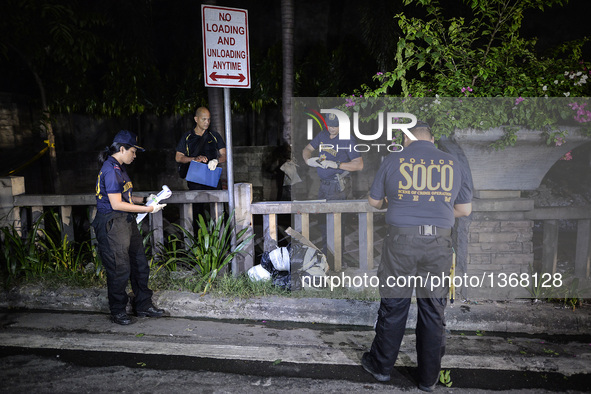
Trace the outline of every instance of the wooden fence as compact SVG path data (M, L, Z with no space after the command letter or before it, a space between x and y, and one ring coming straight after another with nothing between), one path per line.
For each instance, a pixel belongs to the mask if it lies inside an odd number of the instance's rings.
M310 233L310 214L326 215L328 248L334 256L334 269L339 272L342 268L341 231L342 214L349 213L357 215L359 222L359 262L361 270L368 271L374 268L373 239L374 232L373 223L373 213L378 211L371 207L366 200L333 202L329 205L325 203L313 201L293 202L264 202L252 203L252 188L250 184L235 184L235 218L237 231L248 227L247 234L254 234L253 215L262 215L263 227L263 249L268 250L278 243L277 215L286 214L292 215L295 225L295 229L308 238ZM57 208L62 225L62 236L71 240L75 239L73 220L72 216L73 207L86 206L87 218L90 223L96 213L96 200L94 194L56 195L26 195L23 190L17 188L16 194L12 196L11 207L4 202L4 209L10 208L8 222L13 223L24 233L30 230L30 226L40 218L46 208ZM176 205L179 213L179 224L193 234L193 218L192 203L211 203L213 217L219 217L228 198L228 191L174 191L171 197L165 201L167 205L166 212ZM153 245L158 245L164 243L163 210L145 217L149 222ZM251 242L245 253L233 267L240 272L248 270L254 263L254 242ZM147 195L152 192L135 193L140 196Z
M342 268L342 219L344 214L356 215L358 223L358 258L360 271L367 272L375 268L374 243L375 230L374 215L380 211L370 206L366 200L340 201L332 201L328 204L320 201L252 202L252 186L248 184L235 184L235 218L237 231L247 227L247 235L255 233L253 216L260 215L263 223L262 236L264 250L268 250L274 246L278 240L278 215L289 215L295 230L309 239L311 226L311 215L326 215L326 237L328 249L334 256L334 271L339 272ZM4 222L13 223L25 232L30 230L28 226L40 217L46 207L58 208L63 226L63 235L73 240L74 234L72 211L74 206L84 206L88 208L88 218L91 222L97 208L94 194L65 195L26 195L23 187L13 177L0 179L2 190L0 197L0 220L4 215ZM543 222L543 241L542 272L556 272L558 246L559 220L564 219L577 221L575 275L580 278L588 278L591 274L591 207L560 207L538 208L526 212L526 218ZM228 191L215 191L173 191L173 195L165 202L169 205L166 211L177 205L180 225L192 233L193 214L192 203L211 203L214 217L219 216L228 200ZM147 216L152 234L153 245L163 244L164 240L163 220L162 211ZM245 255L236 260L232 266L234 272L244 272L254 265L254 242L250 242ZM150 192L136 194L147 196Z

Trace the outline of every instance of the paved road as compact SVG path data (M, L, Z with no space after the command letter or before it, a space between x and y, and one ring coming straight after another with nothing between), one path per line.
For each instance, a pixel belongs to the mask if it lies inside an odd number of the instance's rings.
M15 356L0 357L0 367L3 376L0 392L16 394L23 393L66 393L91 393L95 394L108 393L152 393L156 394L183 393L280 393L284 394L315 393L370 393L374 394L420 392L413 386L401 386L393 384L382 384L367 380L357 381L353 379L319 379L276 376L272 377L232 373L212 372L204 370L197 371L180 369L168 370L152 369L146 366L127 367L123 366L87 367L63 361L56 357L44 357L33 355L18 355ZM556 390L532 389L491 390L459 387L455 383L451 388L437 387L436 393L529 393L533 394L556 393ZM561 392L580 393L585 391L569 390L561 390Z
M265 321L196 319L186 318L141 319L131 326L119 326L111 323L106 314L96 313L5 311L0 315L0 349L5 356L0 358L0 369L3 375L1 392L220 392L339 392L343 390L382 392L415 391L414 376L416 361L414 337L410 331L406 337L392 382L386 385L376 382L358 366L361 356L371 343L373 332L369 327ZM583 335L571 336L566 335L552 336L503 333L489 333L485 331L449 332L447 352L442 368L451 370L453 384L451 390L441 386L440 392L477 392L488 389L538 393L542 390L582 392L591 391L591 337Z

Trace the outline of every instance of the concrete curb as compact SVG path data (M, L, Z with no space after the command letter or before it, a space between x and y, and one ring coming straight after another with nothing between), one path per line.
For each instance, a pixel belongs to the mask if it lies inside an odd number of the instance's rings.
M222 298L185 292L163 291L154 293L154 303L165 309L174 317L224 319L267 320L306 323L349 325L372 327L376 319L379 302L344 299L290 298L273 296L264 298L236 299ZM528 300L508 302L456 303L446 309L447 329L459 331L486 331L537 334L538 333L568 335L591 335L591 308L585 306L574 311L549 303L532 303ZM52 291L33 286L25 286L0 293L0 309L37 309L42 310L94 312L108 313L107 296L106 289L82 289L64 288ZM412 304L406 327L414 328L416 324L416 304Z

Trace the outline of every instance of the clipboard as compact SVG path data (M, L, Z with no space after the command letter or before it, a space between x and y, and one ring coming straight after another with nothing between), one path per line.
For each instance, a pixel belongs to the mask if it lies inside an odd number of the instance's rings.
M192 182L213 187L217 187L222 173L222 168L218 167L211 172L206 164L194 161L191 161L189 168L187 172L186 180Z

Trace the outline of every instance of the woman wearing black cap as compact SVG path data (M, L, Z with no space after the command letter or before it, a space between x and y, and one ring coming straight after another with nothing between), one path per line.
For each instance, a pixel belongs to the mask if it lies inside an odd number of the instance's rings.
M135 213L154 213L160 211L166 204L146 206L144 198L133 196L133 185L124 166L132 163L136 156L136 151L144 151L137 143L137 136L133 133L123 129L115 137L112 144L99 154L99 161L102 167L99 173L96 186L97 213L92 225L95 229L99 252L107 274L108 298L112 321L118 324L127 325L133 322L126 312L128 300L126 289L129 279L134 294L133 305L138 317L162 317L165 311L157 308L152 303L152 292L148 287L149 265L144 252L143 242L136 223Z

